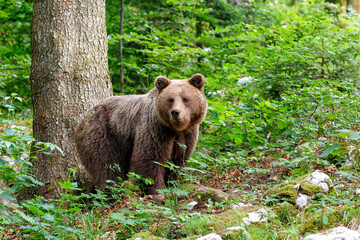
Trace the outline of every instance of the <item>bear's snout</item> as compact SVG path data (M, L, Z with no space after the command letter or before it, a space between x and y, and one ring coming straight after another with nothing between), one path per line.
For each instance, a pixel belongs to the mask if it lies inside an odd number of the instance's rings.
M171 112L172 117L176 120L179 120L179 116L180 112L178 109L173 109Z

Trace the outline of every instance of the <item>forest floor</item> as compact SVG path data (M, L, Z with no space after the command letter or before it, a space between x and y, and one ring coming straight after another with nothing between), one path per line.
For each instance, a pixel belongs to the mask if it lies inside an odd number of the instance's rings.
M291 177L291 171L283 166L275 166L271 163L279 160L272 158L273 153L269 153L268 156L261 156L261 161L251 156L247 164L247 169L257 169L253 171L247 171L242 167L233 167L220 172L214 168L203 176L199 176L200 181L196 184L184 184L185 188L189 187L193 189L201 186L205 186L229 194L230 198L216 202L196 199L196 194L190 194L186 197L177 200L179 205L176 209L178 217L182 215L192 215L184 220L175 219L159 215L157 220L153 222L145 232L139 231L135 228L130 231L124 230L123 234L129 234L133 231L140 232L133 238L141 236L145 239L165 239L195 239L212 232L216 232L225 239L300 239L309 234L323 231L327 229L342 226L360 231L360 203L355 190L360 188L358 180L345 177L339 173L340 169L333 165L326 168L321 165L315 166L314 170L319 170L336 180L335 191L346 191L349 195L336 197L325 197L315 200L306 207L302 209L285 200L274 204L264 201L267 190L277 184L287 182ZM173 196L161 203L153 201L153 197L125 198L109 211L104 212L104 218L112 213L125 208L141 212L139 202L149 206L153 205L173 208L174 200ZM270 213L268 222L254 224L238 231L225 230L229 227L243 226L242 222L244 217L248 214L262 208L267 209ZM190 211L183 207L193 201L197 201L195 207ZM356 199L349 203L340 199L350 195ZM245 203L245 207L238 209L233 209L234 204ZM347 211L350 215L350 221L346 215ZM131 217L136 218L136 214ZM323 220L325 215L327 220Z
M237 152L223 152L223 156L210 156L200 151L195 153L189 163L191 171L186 172L182 182L163 190L160 196L146 196L132 186L120 185L112 189L112 199L107 199L109 195L102 193L90 195L79 195L76 183L67 183L68 188L60 198L47 200L41 197L22 202L6 211L7 214L0 216L6 227L0 226L0 239L135 239L140 236L144 239L187 239L192 240L211 233L217 233L224 239L283 239L298 240L310 234L324 231L336 227L343 226L360 232L360 187L359 154L353 154L353 166L345 166L345 158L327 165L320 161L325 158L319 158L326 148L315 144L311 153L302 154L300 149L297 156L316 156L312 162L303 159L299 162L280 148L268 150L249 151L249 155L237 156ZM307 206L300 208L290 199L269 194L269 189L292 182L309 174L318 169L332 178L335 187L326 193L318 193ZM259 210L266 211L266 221L244 225L244 218ZM3 168L13 174L13 169ZM24 175L16 175L20 179ZM201 168L195 165L203 164ZM299 145L306 146L306 142ZM203 189L212 190L207 192Z

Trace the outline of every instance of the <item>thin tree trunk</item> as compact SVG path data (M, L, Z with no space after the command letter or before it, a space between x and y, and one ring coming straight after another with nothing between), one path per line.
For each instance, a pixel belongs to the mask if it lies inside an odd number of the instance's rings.
M197 21L196 26L196 37L200 39L200 37L203 32L203 27L202 22L200 18L196 18ZM201 41L201 40L196 42L196 47L201 48L203 48L203 44ZM204 60L203 59L200 55L197 60L199 64L200 63Z
M45 184L36 193L50 197L56 196L61 191L56 182L68 180L69 168L76 168L82 177L84 177L84 171L75 153L75 146L73 138L74 131L80 120L92 106L102 99L112 95L112 88L108 70L107 51L107 38L105 20L105 0L74 0L70 1L58 0L34 0L31 39L32 57L30 79L34 112L33 121L33 134L36 141L53 143L61 148L64 153L63 157L59 152L54 151L52 155L46 155L39 152L34 153L36 157L33 161L36 178Z
M124 82L123 65L123 43L122 39L120 39L119 42L119 48L120 66L120 79L121 89L121 93L124 93ZM123 33L123 18L124 12L124 0L121 0L120 18L120 32L119 30L120 37L122 37Z

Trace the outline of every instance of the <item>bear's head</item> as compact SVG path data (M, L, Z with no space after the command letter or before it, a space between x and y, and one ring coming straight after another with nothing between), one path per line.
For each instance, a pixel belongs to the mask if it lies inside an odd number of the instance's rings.
M162 76L157 77L155 81L155 85L159 93L156 102L156 112L158 118L162 124L175 130L176 131L185 131L202 122L205 117L207 109L207 103L203 91L203 87L206 79L200 74L196 74L189 79L177 80L171 80Z

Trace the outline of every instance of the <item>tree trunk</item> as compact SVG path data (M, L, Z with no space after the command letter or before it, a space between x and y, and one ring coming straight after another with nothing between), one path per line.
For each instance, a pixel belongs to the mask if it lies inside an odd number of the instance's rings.
M350 4L357 13L360 13L360 0L350 0L349 2Z
M75 153L75 146L73 137L76 126L90 108L100 100L112 95L112 87L108 70L107 50L108 46L105 21L105 0L74 0L70 1L60 0L34 0L31 36L31 52L32 56L30 77L33 106L33 134L36 142L50 142L60 147L64 151L63 155L56 151L51 155L46 155L39 152L33 154L37 157L33 161L36 179L40 181L45 185L37 189L36 193L49 197L57 196L61 190L56 182L68 180L69 168L76 168L82 178L85 173Z
M121 93L124 93L124 81L123 64L123 40L121 39L119 41L119 51L120 65L120 77ZM124 9L124 0L121 0L120 20L120 28L119 32L121 38L122 37L123 33Z

